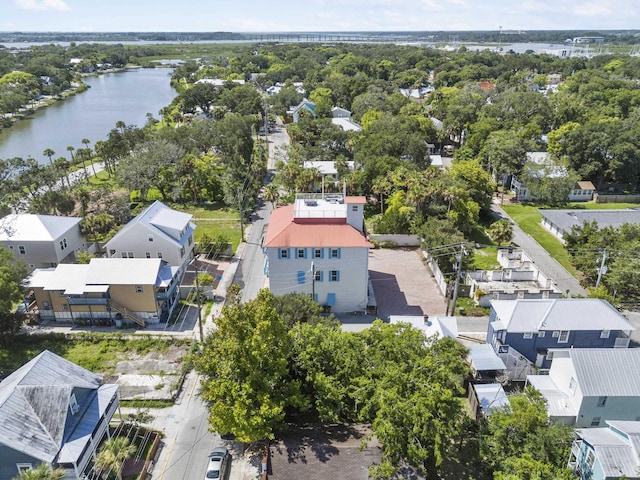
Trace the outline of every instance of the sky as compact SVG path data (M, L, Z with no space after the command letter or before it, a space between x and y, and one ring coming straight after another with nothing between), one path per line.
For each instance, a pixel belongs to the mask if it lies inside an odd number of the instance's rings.
M33 31L132 32L162 31L173 32L281 32L330 31L387 31L510 30L599 30L640 29L640 0L295 0L45 0L0 0L0 31Z

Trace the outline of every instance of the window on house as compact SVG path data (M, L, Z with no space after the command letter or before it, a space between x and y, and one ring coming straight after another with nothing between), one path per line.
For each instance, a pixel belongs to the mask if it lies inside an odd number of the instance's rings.
M71 412L72 415L75 415L79 410L79 405L76 398L75 394L72 394L70 398L69 404L69 408Z
M314 249L314 258L323 258L323 250L321 249Z
M597 407L604 407L606 404L607 400L607 396L599 396L597 402Z
M61 251L62 250L63 250L67 247L67 243L66 239L62 239L59 243Z
M588 450L585 462L586 466L591 470L592 469L595 462L595 455L592 449Z
M143 293L143 287L139 285L135 286L136 293Z
M591 426L594 427L598 426L600 425L601 417L597 416L599 417L593 417L592 421L591 422Z
M151 257L151 252L145 252L145 257L148 259L152 258Z
M569 389L572 394L576 394L575 393L577 387L577 383L575 379L576 378L571 377L569 385Z
M296 258L301 259L306 258L306 249L302 248L298 248L297 250L296 248Z
M538 333L538 337L540 338L544 338L545 336L545 331L539 331Z
M533 337L533 333L531 332L524 332L523 334L523 338L526 339L532 339Z
M314 280L317 281L323 281L323 272L321 271L315 270L314 273Z
M329 273L329 281L332 282L336 282L340 280L340 272L337 270L330 270Z
M153 242L154 240L154 239L153 235L149 234L148 236L148 240L149 242Z
M558 343L568 343L569 331L560 331L560 333L558 339Z
M67 310L69 309L68 304L64 303L61 304L63 310L65 311L69 311Z
M20 477L22 477L22 474L27 471L32 470L33 467L31 463L17 463L16 466Z
M183 247L181 247L180 252L180 256L183 257L185 253L185 248Z
M288 249L280 249L279 252L279 258L284 259L288 258Z
M340 249L338 248L331 248L330 251L330 258L335 259L339 259L340 257Z
M194 244L193 243L193 236L192 234L189 238L188 243L190 245Z
M555 338L557 338L559 336L560 332L559 331L555 331L552 333L552 337Z
M600 338L605 339L610 337L610 330L603 330L601 333Z
M121 253L121 257L124 258L134 258L134 252L130 251L122 251Z
M21 245L18 246L19 254L24 255L26 254L26 251L25 246Z
M546 355L546 359L548 360L552 360L554 355L554 352L552 351L548 351Z
M358 210L358 205L352 205L352 210L353 212L357 212Z
M162 259L163 257L163 256L162 252L157 252L157 258L158 258Z

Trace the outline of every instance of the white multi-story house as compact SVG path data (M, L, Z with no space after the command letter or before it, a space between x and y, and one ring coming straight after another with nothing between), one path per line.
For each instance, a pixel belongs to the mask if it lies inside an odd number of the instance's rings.
M547 400L548 415L551 419L584 427L593 427L604 426L606 420L634 421L640 419L640 349L636 348L617 349L613 348L575 348L564 350L553 351L553 360L548 375L527 375L527 383L537 389Z
M24 261L32 269L54 267L61 263L70 263L75 261L75 254L88 248L80 229L81 218L49 215L25 214L10 214L0 220L0 244L12 252L16 258Z
M170 265L181 267L183 273L186 267L193 257L195 224L191 221L192 215L169 208L160 201L156 201L128 223L110 240L104 245L109 257L114 258L160 258Z
M269 288L276 295L297 292L309 294L320 304L336 312L366 311L368 301L368 256L371 245L365 236L363 211L366 201L365 197L351 197L338 194L316 195L299 195L294 204L278 208L272 213L267 233L263 241L264 250L266 254L265 271L269 279Z

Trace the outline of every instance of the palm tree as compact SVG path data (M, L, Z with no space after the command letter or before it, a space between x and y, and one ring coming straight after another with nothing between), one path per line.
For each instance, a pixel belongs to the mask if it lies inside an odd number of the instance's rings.
M50 165L53 166L52 156L56 154L55 153L52 149L48 148L46 148L43 152L43 156L47 156L49 159Z
M500 245L510 242L513 236L513 230L512 226L507 219L501 219L491 224L490 228L489 233L492 239Z
M118 480L122 479L121 472L122 468L125 461L133 456L137 450L136 446L130 444L130 440L125 437L113 437L103 442L94 460L94 468L99 471L103 478L107 479L111 471L114 471Z
M67 146L66 149L69 153L70 151L71 159L72 163L75 164L75 160L73 152L74 152L75 148L72 146Z
M69 164L68 160L64 157L58 157L54 162L54 164L59 170L63 175L63 181L62 183L64 187L64 179L66 178L69 190L71 186L70 180L68 172L69 168Z
M80 141L85 145L86 149L85 150L89 159L91 159L91 154L90 141L88 138L84 138ZM96 173L93 161L91 161L91 166L93 171L93 175L96 176Z
M265 200L271 202L273 208L275 208L280 197L279 188L276 183L271 183L265 187L263 196Z
M66 477L66 473L64 469L60 468L53 469L51 465L47 463L41 463L35 468L21 471L19 475L15 476L12 480L62 480Z

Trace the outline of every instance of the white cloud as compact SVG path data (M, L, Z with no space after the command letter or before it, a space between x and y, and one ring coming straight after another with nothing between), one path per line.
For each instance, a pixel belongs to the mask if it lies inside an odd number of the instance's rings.
M69 10L69 6L65 2L64 0L14 0L15 5L19 8L25 10L33 10L56 11L64 11Z

